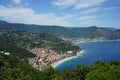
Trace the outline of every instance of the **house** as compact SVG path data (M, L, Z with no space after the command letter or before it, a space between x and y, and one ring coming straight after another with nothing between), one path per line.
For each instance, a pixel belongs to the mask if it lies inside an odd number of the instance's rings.
M8 52L4 52L5 55L10 55L10 53Z

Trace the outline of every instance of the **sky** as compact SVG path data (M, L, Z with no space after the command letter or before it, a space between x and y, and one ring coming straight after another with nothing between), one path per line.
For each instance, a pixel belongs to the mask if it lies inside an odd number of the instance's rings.
M92 26L105 27L109 27L120 28L120 0L0 0L0 20L4 20L13 23L20 23L29 24L46 25L55 25L69 27L87 27Z

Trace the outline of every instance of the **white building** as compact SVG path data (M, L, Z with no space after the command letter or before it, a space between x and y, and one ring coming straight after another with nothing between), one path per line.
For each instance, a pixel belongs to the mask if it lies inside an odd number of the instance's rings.
M10 55L10 53L8 52L4 52L5 55Z

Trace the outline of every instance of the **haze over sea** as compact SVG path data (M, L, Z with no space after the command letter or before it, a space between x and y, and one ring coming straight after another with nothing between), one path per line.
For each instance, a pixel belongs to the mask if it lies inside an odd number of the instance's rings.
M62 64L57 67L62 71L67 68L73 68L78 64L92 65L95 61L104 61L102 60L107 61L116 60L120 60L120 41L105 41L101 42L94 42L80 43L76 45L79 46L83 51L84 49L84 53L80 56L76 58L63 63Z

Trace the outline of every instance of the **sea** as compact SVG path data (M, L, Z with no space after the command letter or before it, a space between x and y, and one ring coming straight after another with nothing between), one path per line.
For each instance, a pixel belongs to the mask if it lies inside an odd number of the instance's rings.
M120 60L120 41L102 41L100 42L91 42L79 43L75 45L78 46L83 50L83 51L82 55L81 55L76 58L70 60L63 63L57 67L58 69L59 67L60 71L64 71L65 69L77 67L75 66L79 64L81 65L85 65L92 66L90 65L94 64L95 61L104 61L108 62L112 60Z

